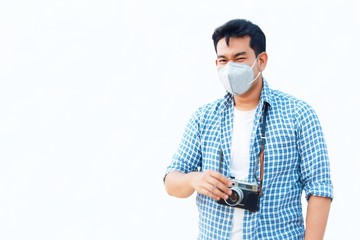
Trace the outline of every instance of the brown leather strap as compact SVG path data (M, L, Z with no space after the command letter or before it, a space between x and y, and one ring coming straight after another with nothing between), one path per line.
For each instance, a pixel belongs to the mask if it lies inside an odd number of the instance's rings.
M260 182L259 189L260 187L259 191L260 195L262 194L262 184L264 172L264 149L261 149L261 151L259 155L260 161Z
M260 159L260 181L264 180L263 179L264 171L264 149L262 149L260 153L260 157L259 155Z

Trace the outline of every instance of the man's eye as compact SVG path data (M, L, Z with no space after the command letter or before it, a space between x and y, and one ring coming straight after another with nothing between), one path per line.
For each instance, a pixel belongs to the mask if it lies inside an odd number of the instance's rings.
M246 59L244 58L237 58L236 60L237 62L244 61Z
M226 63L228 61L224 59L220 59L219 62L220 63Z

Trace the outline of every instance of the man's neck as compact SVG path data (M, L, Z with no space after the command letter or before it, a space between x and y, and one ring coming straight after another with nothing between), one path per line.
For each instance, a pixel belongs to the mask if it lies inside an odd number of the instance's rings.
M252 110L256 108L260 99L261 92L263 84L262 78L256 81L249 91L239 96L234 96L234 102L235 108L239 110L246 111Z

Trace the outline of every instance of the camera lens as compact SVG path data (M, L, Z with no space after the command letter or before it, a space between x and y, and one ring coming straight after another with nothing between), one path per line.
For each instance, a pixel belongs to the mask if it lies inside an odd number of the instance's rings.
M230 206L234 206L239 204L243 199L243 193L240 189L236 188L232 188L232 193L229 197L229 198L224 201Z

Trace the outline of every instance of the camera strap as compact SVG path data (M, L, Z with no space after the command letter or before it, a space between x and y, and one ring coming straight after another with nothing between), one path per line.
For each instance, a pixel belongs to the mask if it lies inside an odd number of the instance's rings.
M264 102L263 112L262 117L261 136L261 142L260 151L258 159L256 163L256 167L254 169L254 175L255 179L259 182L259 192L261 196L262 190L262 186L264 171L264 152L266 139L265 135L266 119L268 108L269 105L268 102ZM220 154L219 167L218 172L221 172L223 156L222 148ZM256 172L257 167L259 164L260 161L260 179L257 177Z
M262 118L261 137L261 146L259 155L258 160L256 166L254 170L254 176L257 181L260 182L259 187L259 192L261 196L262 191L262 187L264 171L264 152L266 139L265 135L266 119L268 109L268 105L270 105L266 102L264 102L264 106ZM256 173L256 169L259 163L260 161L260 179L258 179Z

